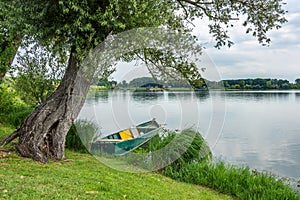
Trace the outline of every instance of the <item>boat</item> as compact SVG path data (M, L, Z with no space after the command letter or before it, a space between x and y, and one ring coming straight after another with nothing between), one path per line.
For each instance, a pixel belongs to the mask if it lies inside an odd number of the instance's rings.
M113 154L119 156L124 155L135 149L139 147L148 141L153 137L158 134L158 133L161 128L154 118L154 119L140 124L124 130L119 131L102 138L97 139L91 143L91 153L96 153L100 152L109 154Z

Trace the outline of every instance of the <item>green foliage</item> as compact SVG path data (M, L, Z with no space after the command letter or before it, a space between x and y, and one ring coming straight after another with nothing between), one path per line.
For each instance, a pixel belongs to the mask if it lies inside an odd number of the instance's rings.
M166 82L162 80L155 80L154 78L150 77L140 77L132 80L128 83L127 84L125 80L119 84L118 83L118 87L123 88L135 88L140 87L147 84L152 83L160 84L165 88L184 88L191 89L193 85L194 88L201 88L205 89L206 87L205 80L202 78L197 79L193 79L190 83L185 79L184 78L180 80L172 79L170 79Z
M66 142L65 144L66 148L76 150L76 151L87 152L87 148L89 151L90 143L94 137L98 130L97 126L93 123L88 121L82 120L78 120L72 125L66 137Z
M295 82L298 89L300 89L300 79L296 79Z
M3 0L1 0L0 3L0 82L1 84L3 78L8 70L9 70L12 63L15 55L20 44L20 42L21 38L15 32L14 34L10 28L10 25L7 18L10 15L8 14L10 10L8 5L3 3Z
M228 80L224 80L217 82L213 82L208 80L206 81L210 89L211 88L221 88L225 87L225 89L234 89L238 90L242 89L247 90L280 90L293 89L297 89L297 83L295 84L291 83L287 80L279 79L268 79L257 78L253 79L244 79Z
M57 86L62 75L62 72L64 69L65 64L63 59L52 54L44 48L40 47L36 45L21 55L19 55L17 64L14 67L14 71L16 72L17 76L15 80L15 87L18 91L21 97L27 104L32 105L36 105L42 103L48 96L54 92Z
M162 167L163 165L171 159L179 155L180 157L168 166L159 171L163 174L179 181L194 184L201 185L212 188L220 192L238 197L238 199L298 199L299 195L281 181L268 174L255 171L251 171L248 167L237 167L220 162L213 163L211 159L211 153L209 148L200 134L190 130L186 130L178 135L174 133L169 132L162 137L157 136L153 138L146 144L136 151L138 153L147 153L151 152L151 158L150 162ZM140 165L141 161L137 162L138 161L130 160L135 166ZM186 144L190 145L183 154L182 148L183 146L185 150ZM154 152L160 150L159 155L155 157ZM194 138L191 143L192 136Z
M153 164L161 166L165 166L166 158L174 159L178 158L168 166L174 170L178 170L186 163L197 162L201 162L204 160L210 159L212 154L210 149L208 145L203 138L200 133L187 129L189 130L184 130L178 134L174 133L170 133L165 140L165 137L162 141L162 144L156 145L151 146L155 148L149 149L153 151L160 149L162 150L156 155L158 156L153 156ZM161 148L165 146L168 148Z
M130 81L128 85L130 87L141 87L143 85L150 83L156 83L156 81L151 77L138 77L140 78L136 78Z
M241 16L246 16L242 19L246 19L242 23L245 28L246 34L250 33L255 37L257 37L258 41L264 45L268 44L272 40L267 36L267 32L273 29L279 29L283 23L287 22L284 16L286 12L283 8L284 3L283 0L268 0L246 1L237 0L237 1L201 1L179 0L177 2L181 2L181 6L185 12L186 17L194 19L198 17L201 18L207 17L210 22L209 26L210 32L216 39L216 48L225 45L231 46L233 44L227 30L234 26L234 22L240 19Z
M5 78L3 83L1 84L0 85L0 119L6 119L7 115L14 111L15 108L20 106L24 106L24 104L18 96L17 93L13 87L14 83L12 79L8 78Z
M295 199L299 199L299 195L288 186L284 184L281 180L276 180L275 177L265 173L260 173L256 171L252 171L246 167L242 167L238 168L231 165L227 165L223 162L212 163L210 162L196 162L192 163L185 163L181 169L175 171L171 168L167 168L164 172L164 174L179 181L206 186L214 189L220 192L238 197L240 199L272 199L276 200L287 199L291 200Z
M134 28L141 27L156 27L163 25L173 28L178 28L183 27L187 20L194 20L196 17L201 18L207 18L210 22L209 26L210 32L216 39L218 47L226 44L230 46L232 44L228 35L228 29L234 25L233 21L238 20L241 15L245 16L243 24L246 28L246 33L252 33L252 35L258 38L258 41L264 44L271 41L266 35L268 31L280 28L282 24L287 21L284 17L285 11L282 7L285 3L282 0L246 1L211 1L207 2L183 0L169 1L165 0L161 1L113 0L97 1L81 0L51 1L39 0L34 2L14 1L2 1L10 7L15 8L15 12L7 12L8 16L15 31L21 29L26 34L31 36L36 35L39 41L48 42L55 42L57 46L71 45L75 45L77 50L90 49L95 45L99 44L110 32L117 33ZM179 10L183 14L177 14Z
M22 123L26 118L29 114L31 114L34 109L33 107L25 105L21 106L18 106L13 108L11 112L7 114L5 119L4 120L5 122L10 124L16 128L20 127L20 126Z
M41 44L45 46L53 46L53 51L58 52L68 50L72 47L77 54L78 59L83 59L89 51L99 44L110 34L116 34L128 30L141 27L164 27L177 30L180 32L190 32L191 30L187 24L197 18L206 18L210 22L209 26L211 35L216 39L216 47L224 45L232 46L232 43L228 34L228 30L234 25L233 21L241 19L245 19L242 24L246 27L246 33L250 33L257 38L260 43L266 44L270 42L270 38L266 35L268 31L280 28L282 24L287 21L284 16L285 10L281 7L285 4L282 0L246 1L214 1L204 2L200 1L178 0L173 1L165 0L160 1L116 0L93 1L87 0L67 0L63 1L59 0L40 0L31 2L18 1L3 1L2 6L8 8L6 13L9 20L10 28L15 33L22 33L29 37L32 37ZM187 77L196 76L193 64L183 61L174 67ZM160 52L156 51L149 54L157 57ZM147 58L149 52L145 52L144 58ZM165 55L168 59L171 56Z
M135 165L140 165L146 163L146 166L141 166L152 170L163 171L166 167L174 170L178 170L185 164L183 163L199 162L210 159L212 154L209 147L203 138L200 133L187 129L179 133L175 133L170 131L166 131L163 135L157 135L151 139L141 147L136 150L137 153L146 153L145 161L137 161L133 159L129 161L135 163Z
M58 52L67 47L73 47L78 54L78 58L84 58L87 52L88 52L100 43L111 33L117 33L139 27L157 27L173 20L175 16L173 12L173 7L171 3L167 1L145 1L127 0L121 1L117 0L109 1L107 0L101 1L79 0L53 1L40 0L32 2L15 1L6 3L14 7L19 8L17 13L10 13L15 30L21 29L26 35L33 36L41 44L46 46L50 44L54 46L53 50Z
M66 138L65 147L69 149L72 149L77 151L81 151L85 152L86 149L77 133L76 126L73 124L67 134Z
M16 128L20 126L21 124L29 114L33 111L32 107L27 105L22 101L18 95L18 94L14 88L15 82L10 78L5 77L4 81L0 86L0 121L4 122L13 126Z

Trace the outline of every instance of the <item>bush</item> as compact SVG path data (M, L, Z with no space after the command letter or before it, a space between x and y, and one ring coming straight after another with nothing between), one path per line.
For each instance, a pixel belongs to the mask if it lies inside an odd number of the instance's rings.
M24 105L20 99L17 95L17 93L13 87L13 82L12 80L8 78L4 78L3 82L0 85L0 117L3 118L8 114L13 111L14 108L21 105Z
M137 164L152 171L158 171L162 172L167 168L172 168L173 170L177 170L181 168L184 163L199 162L206 160L211 158L211 152L209 147L201 135L201 134L192 130L188 129L183 131L180 133L176 133L168 131L161 135L158 135L154 137L141 147L134 152L139 153L147 153L143 160L136 160L133 158L128 159L131 164ZM139 159L141 157L135 157Z
M33 107L29 106L27 106L23 105L23 106L14 107L10 113L8 114L7 115L5 121L10 124L17 128L21 125L29 114L31 114L34 109Z
M97 126L93 123L88 121L82 120L77 120L71 127L66 137L66 142L65 144L66 148L82 152L86 152L88 151L90 147L90 143L94 137L98 130Z
M26 116L32 112L32 107L26 106L19 97L13 86L13 84L14 84L12 79L6 77L0 86L0 121L13 125L14 127L18 127L26 117Z

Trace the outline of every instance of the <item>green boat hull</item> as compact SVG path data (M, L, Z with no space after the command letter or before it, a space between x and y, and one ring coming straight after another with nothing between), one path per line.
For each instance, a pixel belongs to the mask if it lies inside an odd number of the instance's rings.
M148 141L153 137L159 133L160 127L156 121L152 120L138 125L136 127L141 133L142 134L138 137L133 138L125 140L121 140L120 134L122 131L112 134L92 143L91 144L91 153L96 154L99 152L104 153L117 155L119 156L124 155L135 149L139 147Z

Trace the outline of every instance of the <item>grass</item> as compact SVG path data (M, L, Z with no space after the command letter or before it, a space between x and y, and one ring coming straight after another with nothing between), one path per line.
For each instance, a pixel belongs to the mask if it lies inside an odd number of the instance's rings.
M4 124L3 125L0 121L0 140L4 138L6 136L7 136L15 130L15 128L10 125Z
M195 185L177 182L171 179L161 175L152 173L140 174L134 174L117 171L105 166L88 154L83 154L67 151L66 155L68 160L60 162L52 162L46 165L35 162L30 159L19 158L16 154L12 154L8 155L4 158L0 159L0 199L232 199L232 198L207 188Z
M175 141L176 146L172 147L172 141L174 137L174 133L170 133L161 141L157 141L157 137L151 145L151 139L149 145L144 147L147 150L151 150L152 152L167 145L169 150L159 154L163 154L159 158L154 160L154 164L165 162L166 158L174 157L176 152L180 152L180 148L187 146L188 148L181 156L180 158L162 170L161 173L176 180L188 183L200 185L215 189L220 192L234 196L240 199L266 199L279 200L284 199L295 200L300 199L299 192L298 193L293 190L281 180L278 180L273 176L271 174L254 171L247 167L238 167L219 161L213 162L210 158L211 153L208 145L200 134L192 130L185 130L175 136L181 139ZM189 145L185 145L188 141L192 141Z
M105 166L90 155L67 150L66 154L67 160L59 162L51 162L47 165L35 162L30 159L20 158L16 153L3 154L0 157L0 199L106 199L199 199L233 199L231 196L225 195L208 188L192 184L178 182L162 175L154 173L147 173L137 174L118 171ZM14 130L13 128L6 126L0 124L0 138L5 136Z
M276 180L276 178L269 174L259 172L250 170L248 167L237 167L227 164L223 162L212 163L208 162L203 162L201 163L186 163L180 170L174 171L170 168L167 168L164 172L165 175L179 181L206 186L214 189L223 193L235 196L239 199L262 199L283 200L281 199L295 200L300 199L299 192L293 191L289 186L284 184L281 180Z
M182 145L171 147L169 151L163 152L164 158L168 155L175 155L178 150L193 136L194 140L181 158L162 170L158 173L125 173L129 165L121 165L117 168L124 170L120 171L107 167L88 154L80 153L68 150L66 155L69 160L58 162L51 162L46 165L35 162L30 159L21 158L14 153L9 154L0 152L0 199L235 199L300 199L298 194L280 180L276 180L273 176L255 171L252 171L248 168L235 167L221 162L211 163L209 152L203 157L197 149L204 145L205 148L205 142L199 133L194 137L195 132L187 130L176 140L175 145L182 141ZM161 142L156 138L142 149L138 150L143 152L148 150L153 151L164 146L170 142L174 135L168 134L166 138ZM8 133L12 128L0 125L0 138ZM154 163L165 162L163 158L158 156ZM140 164L133 162L134 166ZM108 162L114 162L114 159Z

